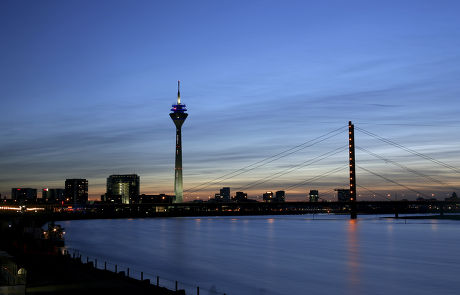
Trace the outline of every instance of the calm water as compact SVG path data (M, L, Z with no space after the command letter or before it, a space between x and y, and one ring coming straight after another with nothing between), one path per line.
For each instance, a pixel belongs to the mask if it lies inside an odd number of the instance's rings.
M411 220L406 224L400 220L382 219L375 216L365 216L352 223L346 216L304 216L220 217L143 219L87 220L60 222L66 229L66 242L68 247L80 249L83 255L97 256L99 261L107 260L166 278L199 285L202 289L201 294L218 294L208 291L217 289L223 293L243 295L248 294L386 294L460 294L460 221Z

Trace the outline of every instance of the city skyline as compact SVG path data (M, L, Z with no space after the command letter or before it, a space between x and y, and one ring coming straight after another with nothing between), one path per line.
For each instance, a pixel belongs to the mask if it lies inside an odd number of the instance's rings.
M172 193L174 189L174 129L168 117L168 109L175 100L175 83L179 78L182 83L182 97L192 114L183 128L184 197L186 201L199 197L206 199L223 187L231 187L234 192L254 182L347 143L347 123L351 120L356 126L454 166L460 167L459 77L460 73L460 21L456 15L460 5L454 1L418 1L374 3L363 1L316 3L268 1L217 3L211 1L163 3L112 1L65 3L57 1L27 2L3 1L1 5L0 29L7 45L2 48L0 76L4 82L0 86L1 103L0 193L9 195L12 187L62 188L66 178L88 178L90 199L98 199L105 193L106 177L112 174L139 174L142 194ZM405 190L360 169L360 165L429 195L433 193L442 200L459 186L458 173L383 144L366 134L356 132L356 145L442 181L446 186L430 183L357 149L357 184L376 191L402 194ZM251 197L270 191L282 190L349 162L345 150L327 159L244 191ZM196 193L187 195L187 190L341 127L345 128L342 133L322 143ZM348 187L348 174L346 169L314 183L286 190L287 200L305 198L310 190L325 190ZM412 198L415 192L405 192Z

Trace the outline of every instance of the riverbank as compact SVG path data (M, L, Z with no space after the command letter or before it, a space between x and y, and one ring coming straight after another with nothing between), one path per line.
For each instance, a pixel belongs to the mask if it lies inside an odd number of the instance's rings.
M186 293L183 291L173 291L150 284L149 280L142 281L132 278L127 277L124 272L118 273L102 270L94 268L93 263L82 263L81 260L71 258L70 255L46 255L38 253L22 255L18 261L27 271L27 275L26 294L33 294L132 294L182 295Z
M3 220L0 226L0 248L8 259L9 264L5 266L0 274L0 285L7 294L105 294L140 294L163 295L186 295L184 290L173 291L153 284L148 280L140 280L129 277L124 271L116 272L95 268L93 262L82 263L81 257L73 257L68 254L64 255L62 250L55 242L38 238L32 233L42 232L41 228L22 220ZM19 273L26 278L18 280Z

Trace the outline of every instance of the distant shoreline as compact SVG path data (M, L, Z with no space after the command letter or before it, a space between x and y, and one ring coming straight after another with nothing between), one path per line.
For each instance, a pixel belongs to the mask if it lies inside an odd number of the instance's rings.
M421 215L423 216L418 215L416 216L411 216L393 217L386 217L384 218L399 219L429 219L448 220L460 220L460 215Z

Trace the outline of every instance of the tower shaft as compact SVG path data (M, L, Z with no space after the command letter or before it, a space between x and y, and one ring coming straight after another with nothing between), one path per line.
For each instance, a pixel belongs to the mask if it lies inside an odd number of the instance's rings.
M175 202L179 203L183 202L183 186L182 165L182 153L181 132L181 126L176 126L176 143L175 164L175 177L174 190L176 198Z

